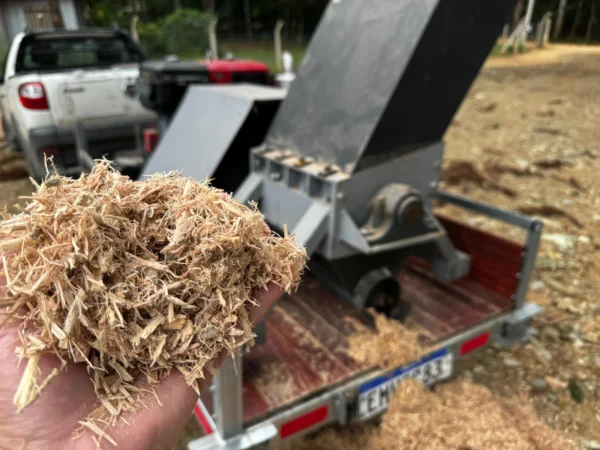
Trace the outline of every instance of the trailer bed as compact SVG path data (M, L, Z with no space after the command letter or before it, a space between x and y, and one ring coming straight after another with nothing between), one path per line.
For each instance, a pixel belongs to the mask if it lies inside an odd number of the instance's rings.
M296 294L284 296L270 314L267 320L267 343L253 349L243 360L243 417L245 423L252 423L309 395L313 395L375 368L356 361L347 352L347 337L355 330L350 317L368 326L372 324L365 314L358 311L347 302L335 296L313 279L303 281L302 286ZM434 279L427 270L413 265L399 274L400 283L403 288L403 299L413 305L407 321L439 341L511 309L513 302L472 282L446 283Z
M246 424L255 423L263 418L305 398L326 390L376 368L355 360L347 352L347 337L354 332L353 319L369 326L373 324L367 316L311 278L306 277L297 293L283 297L267 318L267 343L252 349L243 359L243 419ZM407 268L398 274L403 300L411 304L411 311L406 321L417 329L421 329L436 342L440 342L458 333L514 309L514 303L510 295L516 290L518 272L522 261L523 246L505 240L449 220L440 218L457 248L470 254L472 259L472 270L468 277L452 282L441 281L432 275L426 263L416 258L410 259Z

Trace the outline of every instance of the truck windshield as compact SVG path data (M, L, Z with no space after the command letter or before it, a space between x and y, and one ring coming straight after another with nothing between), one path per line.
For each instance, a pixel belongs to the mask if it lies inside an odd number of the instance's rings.
M47 35L40 38L34 36L23 40L19 49L16 65L16 72L41 71L48 71L66 69L108 67L119 64L136 63L144 59L142 54L124 37L116 36L63 37L55 38Z

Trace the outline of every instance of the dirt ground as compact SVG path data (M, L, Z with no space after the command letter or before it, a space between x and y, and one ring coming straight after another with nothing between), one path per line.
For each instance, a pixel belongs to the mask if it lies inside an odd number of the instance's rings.
M546 308L535 320L535 335L530 343L507 349L491 347L467 359L458 368L464 376L487 387L500 397L519 396L529 402L543 421L587 448L600 448L600 248L600 90L600 47L556 45L548 49L517 56L490 58L446 134L445 189L491 204L532 215L543 220L545 229L528 299ZM459 217L471 224L516 239L522 239L522 233L507 226L445 206L439 212ZM0 205L11 205L30 190L28 179L0 181ZM190 425L177 448L184 449L186 441L197 435L198 427Z
M600 248L600 181L597 175L600 168L600 104L600 47L556 46L550 49L510 58L496 58L489 61L447 133L446 174L468 162L479 177L444 186L449 190L482 201L538 217L544 222L544 232L528 299L546 308L535 322L537 334L530 343L507 350L491 348L464 363L465 374L500 395L526 394L540 417L553 427L575 438L583 439L582 444L591 448L600 440L600 396L598 382L600 378L600 260L597 253ZM517 238L522 234L497 223L445 207L440 209L491 231Z

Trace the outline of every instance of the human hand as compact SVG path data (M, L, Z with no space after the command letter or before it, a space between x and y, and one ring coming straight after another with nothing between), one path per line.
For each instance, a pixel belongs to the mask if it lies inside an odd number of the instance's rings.
M17 325L0 330L0 449L52 449L79 450L96 449L95 434L86 428L78 439L74 439L74 433L85 419L98 405L92 382L84 364L69 362L38 399L18 415L12 400L26 365L24 361L19 364L13 348L18 342L18 330ZM148 393L141 399L146 407L134 412L123 413L115 426L106 430L118 445L119 450L168 450L173 448L180 433L190 416L198 397L194 390L186 384L182 375L177 371L173 371L160 385L153 387L156 394ZM249 316L253 324L257 324L283 292L277 285L269 284L268 290L256 292L257 305L250 310ZM39 365L43 375L60 366L60 360L55 355L44 355L40 360ZM199 382L200 389L204 390L213 378L207 374L207 378ZM218 368L228 355L222 353L214 365ZM103 448L116 448L104 439L100 442ZM0 299L6 280L0 276Z

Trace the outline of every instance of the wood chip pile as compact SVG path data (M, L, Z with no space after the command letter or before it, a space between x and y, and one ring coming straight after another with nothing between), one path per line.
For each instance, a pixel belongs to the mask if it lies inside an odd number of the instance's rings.
M14 216L5 215L0 227L3 272L8 284L0 305L10 311L1 320L19 324L21 341L16 353L29 361L14 399L19 411L33 401L56 373L44 380L37 380L39 357L46 353L54 353L62 359L86 363L99 400L99 407L90 417L113 423L121 412L137 408L138 378L155 385L173 369L180 370L189 385L198 390L197 381L215 369L210 362L223 350L229 353L254 343L247 309L254 304L253 293L272 282L289 291L296 287L305 264L306 251L289 236L277 237L267 232L263 216L254 208L248 208L206 184L187 179L176 173L154 176L144 181L132 181L112 169L107 161L101 161L90 174L74 180L55 175L48 178L30 198L24 211Z
M297 440L279 449L309 450L352 450L356 449L401 450L572 450L578 448L537 419L532 411L521 406L522 399L497 399L487 388L474 384L464 378L437 386L436 392L431 392L414 380L403 381L398 387L382 420L380 425L366 424L344 429L329 428L313 436Z
M391 369L412 362L425 355L431 349L429 345L430 337L424 333L422 329L417 330L411 323L403 324L371 309L369 311L374 320L375 329L370 328L355 320L349 319L356 331L348 337L348 354L357 360L369 366L378 366L384 369Z

